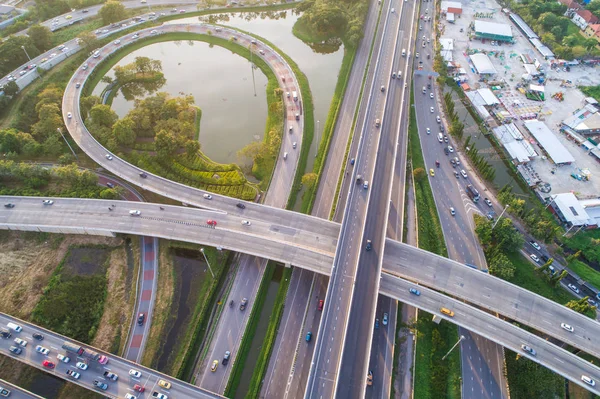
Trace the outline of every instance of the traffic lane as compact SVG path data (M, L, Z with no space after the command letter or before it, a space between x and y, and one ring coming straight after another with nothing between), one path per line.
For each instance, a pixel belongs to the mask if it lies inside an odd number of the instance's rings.
M504 321L486 312L473 308L466 304L429 289L384 273L381 282L381 288L383 294L418 307L452 323L467 328L471 331L485 338L493 340L510 350L533 361L541 364L588 390L597 394L600 392L598 388L589 386L581 381L581 376L586 375L597 381L600 377L600 368L573 354L551 343L540 337L533 335L510 323ZM439 311L443 306L454 312L454 317L448 317ZM535 356L521 349L521 345L527 345L537 351ZM418 288L421 292L420 297L409 293L409 288Z
M445 292L488 310L529 326L593 355L598 357L598 334L595 333L600 326L596 321L554 302L497 278L465 266L457 262L449 261L445 258L407 246L400 247L387 244L385 251L390 257L397 260L410 259L412 265L408 267L400 266L400 262L385 265L384 269L388 272L401 277L410 279L423 285ZM566 323L574 328L573 334L561 328L561 323Z
M397 313L396 301L388 297L382 295L378 295L376 317L379 322L379 328L376 328L371 345L370 355L370 359L368 363L368 370L373 374L373 385L366 388L366 398L389 398L392 368L395 326L396 322L396 311Z
M200 367L202 375L199 386L207 390L220 393L224 392L231 369L232 364L236 361L240 343L254 302L250 302L256 295L266 264L266 260L246 255L241 255L239 269L230 292L229 301L234 300L233 306L223 304L224 308L221 314L217 330L211 342L211 347L203 363ZM228 365L222 365L222 360L226 351L231 351L230 359ZM240 309L241 301L245 298L249 300L244 310ZM215 371L211 370L212 364L215 360L219 362ZM233 294L236 299L231 299Z
M125 393L133 393L133 385L137 383L145 387L148 391L153 390L205 398L220 398L220 396L212 393L203 391L186 383L134 363L95 349L95 351L108 357L110 361L105 365L79 357L62 349L62 345L65 340L73 341L45 329L11 317L0 313L0 325L6 326L9 321L22 326L23 330L19 333L11 331L12 335L10 339L0 339L0 351L5 354L25 363L69 381L95 391L92 387L92 381L97 380L108 384L108 389L100 392L111 397L124 397ZM28 341L27 347L22 348L23 352L19 355L14 355L8 351L9 346L14 345L13 339L17 337ZM172 384L172 389L164 390L158 387L157 382L162 379ZM105 371L113 372L120 377L117 381L107 380L104 376ZM56 355L60 353L65 354L72 359L69 363L58 362ZM35 345L41 345L50 350L49 355L44 355L35 351ZM139 370L142 374L142 379L135 379L128 374L131 369ZM84 371L75 367L76 361L83 361L89 364L88 369ZM78 379L67 377L66 370L78 371L82 376ZM55 366L52 370L41 365L44 360L54 362ZM40 333L45 337L41 342L31 337L34 332Z
M495 344L490 346L491 341L481 337L459 326L459 335L466 337L461 343L461 362L463 365L463 391L465 396L477 398L489 398L498 397L500 392L500 397L506 397L503 392L502 375L498 375L498 370L502 371L503 357L498 357L498 351L494 348L498 346L501 352L503 347Z
M22 388L9 382L0 379L0 390L1 392L4 388L10 392L4 396L9 396L14 399L43 399L42 397L37 395Z

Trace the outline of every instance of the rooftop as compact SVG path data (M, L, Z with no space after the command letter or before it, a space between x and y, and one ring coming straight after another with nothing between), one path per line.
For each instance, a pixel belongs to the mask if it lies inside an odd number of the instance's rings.
M537 120L533 120L529 121L525 121L524 125L544 149L555 164L566 164L575 162L574 158L568 150L558 139L551 130L547 127L545 123Z
M554 208L560 210L566 222L567 222L576 226L580 226L584 224L589 224L590 218L584 207L573 193L561 193L552 197L554 200Z
M479 74L496 74L497 72L490 59L486 54L480 53L470 55L470 58L475 68Z
M507 37L512 37L512 31L510 25L506 24L496 23L486 21L482 21L476 20L474 23L475 31L476 33L496 35Z

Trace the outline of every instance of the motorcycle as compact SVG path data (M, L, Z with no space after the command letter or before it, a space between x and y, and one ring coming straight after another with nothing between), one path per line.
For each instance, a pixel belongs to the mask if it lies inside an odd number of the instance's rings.
M229 304L230 309L232 306L233 308L234 302L232 299Z

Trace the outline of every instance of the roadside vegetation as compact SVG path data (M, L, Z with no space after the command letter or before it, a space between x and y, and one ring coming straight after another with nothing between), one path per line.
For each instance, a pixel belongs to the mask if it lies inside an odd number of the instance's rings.
M453 399L459 399L461 395L461 388L460 377L461 373L460 350L454 350L444 361L440 360L458 340L458 330L456 326L446 321L436 324L431 321L432 315L423 311L419 311L418 321L411 326L417 335L415 362L413 367L414 399L433 399L443 397ZM418 247L446 257L447 250L432 191L428 180L417 127L415 108L410 107L409 137L408 152L408 164L407 173L413 173L415 185L418 231ZM411 104L414 104L414 90L411 88Z
M600 101L600 86L578 86L579 89L587 96L588 96L592 97L598 101Z
M507 379L510 390L510 397L514 399L547 398L565 398L565 382L564 378L556 374L545 367L509 350L505 350L505 362L506 366L505 375Z

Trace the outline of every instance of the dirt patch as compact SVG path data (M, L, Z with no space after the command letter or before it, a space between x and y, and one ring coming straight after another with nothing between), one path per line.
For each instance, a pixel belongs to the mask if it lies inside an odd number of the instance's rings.
M168 241L160 239L159 242L159 257L156 298L153 313L153 318L142 362L143 366L154 367L156 363L158 350L164 340L163 331L169 317L174 294L174 281L173 262L172 258L169 254L169 246ZM133 253L139 253L138 250Z
M125 247L121 246L107 254L110 258L107 274L107 299L104 305L104 312L94 339L91 344L100 349L111 352L117 352L120 345L120 340L125 336L131 321L131 317L133 304L127 301L125 287L128 269L127 264L127 257Z
M69 247L73 245L101 245L116 246L121 244L122 239L96 236L72 235L58 235L39 233L15 232L3 232L0 247L0 287L3 293L0 297L0 311L28 320L42 293L42 289L46 286L51 275L56 267L65 256Z
M66 274L84 276L90 276L103 272L102 268L103 268L110 253L110 248L84 246L79 248L72 247L63 267L63 273Z

